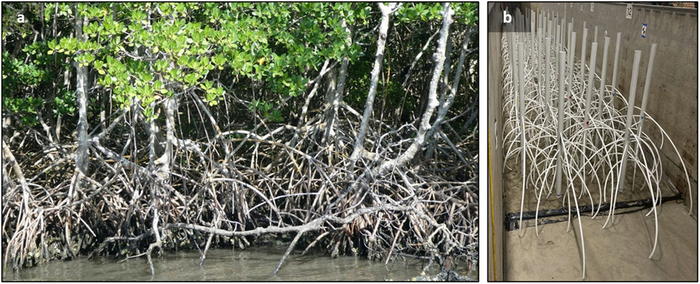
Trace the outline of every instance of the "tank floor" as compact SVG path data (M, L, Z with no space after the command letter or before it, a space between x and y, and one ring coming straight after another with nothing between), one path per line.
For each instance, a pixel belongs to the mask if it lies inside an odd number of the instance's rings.
M698 281L698 224L696 219L688 214L686 206L673 202L668 202L658 207L659 227L659 239L655 254L649 259L654 240L655 226L653 213L645 218L648 209L627 214L616 215L613 226L601 231L607 216L599 216L591 220L590 216L581 218L583 227L586 258L586 281ZM505 252L504 261L506 281L579 281L582 275L581 249L578 220L572 219L573 229L567 232L567 222L540 225L538 238L533 226L505 233Z

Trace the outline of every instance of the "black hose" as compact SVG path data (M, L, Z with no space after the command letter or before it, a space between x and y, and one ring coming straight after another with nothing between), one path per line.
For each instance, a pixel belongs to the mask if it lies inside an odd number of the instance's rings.
M542 218L564 216L568 216L570 210L575 213L576 209L574 206L567 208L548 209L537 211L533 211L523 212L522 220L534 220L537 213L537 219ZM647 200L625 201L615 203L615 209L620 209L636 207L641 207L636 210L632 210L621 212L615 212L618 214L622 214L636 212L643 209L652 207L653 203L652 199L645 199ZM506 214L504 224L507 231L515 230L519 228L520 213L516 212ZM662 197L660 203L664 203L669 201L682 200L682 194L677 194L674 196L666 197ZM594 205L586 205L579 207L580 212L594 212L598 208ZM552 220L544 221L544 224L565 221L569 218L553 218ZM601 205L600 212L604 212L610 210L611 203L606 203Z

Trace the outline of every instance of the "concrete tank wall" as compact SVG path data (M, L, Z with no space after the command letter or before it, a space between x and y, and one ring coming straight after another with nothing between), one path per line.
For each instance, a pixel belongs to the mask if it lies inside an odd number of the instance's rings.
M501 112L502 100L502 66L501 47L502 9L501 4L489 4L488 60L488 119L487 123L489 151L488 196L488 241L488 281L503 281L504 270L503 266L504 250L504 237L503 189L503 181L501 177L503 170L503 152L501 148L502 118Z
M697 116L698 104L698 34L697 10L693 9L633 4L632 19L626 19L627 4L605 3L526 3L522 6L535 10L549 11L562 17L568 22L574 17L574 29L577 33L576 62L580 60L584 20L588 29L586 62L588 62L594 35L594 27L598 24L598 51L596 73L601 73L604 36L606 29L610 40L609 54L606 83L611 85L616 36L617 32L621 32L621 44L617 83L617 87L627 98L630 87L634 50L642 51L635 106L640 106L644 86L649 55L652 43L658 43L651 84L647 111L669 135L676 145L689 171L695 216L697 216L697 196L698 150L697 146L698 128ZM666 146L661 150L664 169L676 187L687 197L688 186L676 153L670 145ZM655 141L660 141L661 134L647 122L644 131ZM641 38L642 22L647 24L646 38ZM497 56L490 54L489 58L494 61Z

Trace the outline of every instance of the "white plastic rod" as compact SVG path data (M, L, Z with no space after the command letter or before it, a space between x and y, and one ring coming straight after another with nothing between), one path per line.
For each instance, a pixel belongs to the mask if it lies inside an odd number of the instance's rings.
M557 41L557 45L559 45L560 49L560 50L564 50L564 45L562 45L564 32L566 30L566 26L564 26L564 21L561 20L563 19L558 19L560 20L556 22L559 24L559 37Z
M567 82L568 86L565 95L566 95L564 105L565 109L568 109L571 99L578 99L573 97L575 88L573 82L573 76L575 65L575 59L576 37L576 33L572 31L572 37L571 46L569 52L569 57L567 65L569 72L568 70ZM565 125L568 129L569 124ZM583 87L583 82L581 84ZM583 95L580 96L583 97Z
M547 16L544 10L542 10L541 13L541 22L543 29L544 32L545 30L545 34L546 36L546 32L547 28L546 28L548 20Z
M536 66L537 62L535 58L535 53L536 49L535 48L535 30L536 32L535 23L535 17L534 10L531 10L530 13L531 18L530 19L530 54L531 62L533 62L533 68ZM534 71L538 69L533 69L533 73Z
M641 54L641 50L635 50L634 56L632 76L631 81L629 98L627 112L626 127L625 127L623 155L618 184L619 191L624 191L624 185L626 169L629 144L630 129L633 120L633 116L635 99L639 69L639 66ZM615 203L614 199L611 203Z
M510 56L511 64L511 74L513 82L512 88L514 94L518 95L519 89L519 78L517 54L517 32L515 32L516 26L511 26L511 31L508 35L513 39L509 41ZM518 108L516 108L516 115L518 115Z
M597 39L598 31L598 26L595 26L594 29L594 36L593 41L594 43L598 43ZM595 73L596 71L596 65L595 63L589 66L589 71Z
M606 36L604 38L604 48L602 64L602 68L601 79L598 97L598 110L596 114L596 120L600 122L602 111L603 113L603 107L605 95L605 83L606 79L607 63L608 51L610 38ZM595 145L599 147L600 146L599 141L599 136L595 136Z
M585 72L586 74L585 68L586 62L585 62L587 47L587 35L588 31L585 27L585 21L584 24L583 34L582 41L582 51L580 69L581 83L581 87L582 95L585 88Z
M574 24L573 26L573 18L571 18L571 22L569 23L568 24L567 44L568 49L567 52L570 53L571 53L571 41ZM566 68L569 68L567 67L569 66L565 65Z
M511 75L513 79L513 89L515 93L517 90L518 80L517 75L518 77L516 61L517 62L515 55L516 55L515 48L516 43L515 42L516 38L513 25L509 27L511 27L511 32L508 33L508 43L510 51L510 55L511 67L512 70Z
M551 54L552 53L548 52L545 55L545 74L544 72L545 81L544 79L545 85L545 105L547 109L548 110L549 110L549 106L551 102L551 97L550 90L551 86L550 71L551 58ZM545 40L545 47L547 51L549 51L551 46L551 38L547 37Z
M518 102L520 111L521 131L521 142L523 146L522 157L522 167L524 173L525 167L526 148L525 145L525 90L524 69L524 48L523 43L519 43L518 48L519 52L519 56L518 69L520 82L519 87L519 95Z
M542 78L544 70L544 67L542 63L543 54L543 47L542 28L538 26L538 30L537 53L535 60L537 63L539 72L537 77L539 82L543 82L543 78ZM537 85L541 85L541 83L540 84Z
M569 55L568 71L569 70L567 77L567 81L569 85L569 92L568 96L572 95L571 94L572 89L573 85L572 78L573 80L574 64L574 58L576 43L576 32L572 32L572 37Z
M562 59L561 59L558 52L562 50L563 50L559 44L560 27L561 26L557 23L555 36L554 47L557 53L557 58L555 63L558 65L560 60L564 60Z
M564 13L564 17L563 15L562 19L567 19L567 13L565 8Z
M572 23L568 23L567 38L567 46L571 47L570 46L571 40L571 34L573 30L573 25Z
M589 73L586 92L586 102L584 115L583 136L582 142L584 147L582 147L581 164L579 165L584 165L585 160L586 156L586 139L589 127L591 122L590 113L590 106L591 102L593 81L595 72L591 71ZM595 63L597 51L597 43L593 41L591 52L590 62L589 66L595 66Z
M571 19L570 25L571 23L571 30L569 32L569 36L571 36L571 31L572 33L575 29L575 24L573 16Z
M543 30L547 31L546 27L549 21L549 19L548 12L547 12L543 10L542 13L542 18ZM546 32L545 33L546 35Z
M544 12L542 12L541 19L540 23L542 28L543 28L544 37L548 36L547 35L547 25L548 21Z
M520 124L521 134L520 132L522 149L521 150L522 187L521 206L521 212L523 211L526 180L526 154L527 148L525 136L525 98L524 85L525 85L523 69L524 61L524 55L523 57L524 49L523 44L519 42L519 70L520 76L522 80L519 86L520 93L518 99L518 103L520 110ZM520 214L520 229L522 229L522 214Z
M562 47L563 50L564 41L564 37L566 32L566 23L564 18L562 18L561 21L561 34L559 40L560 40L560 44Z
M531 15L531 10L526 8L523 19L525 21L526 27L525 26L526 30L524 31L530 31L532 30L532 26L531 24L532 20Z
M644 121L645 116L646 116L645 112L647 104L647 101L650 89L650 85L653 67L657 45L658 44L654 43L651 48L648 66L647 71L644 88L642 101L639 126L638 131L638 136L641 136L642 129Z
M572 30L573 32L573 28L575 27L574 21L574 19L572 16L571 20Z
M600 101L598 110L597 114L597 118L599 118L603 110L603 105L605 94L605 86L607 67L608 51L610 38L606 36L604 38L604 49L602 63L601 81L599 90L598 100Z
M644 123L645 116L646 116L645 112L647 104L647 99L649 94L649 90L651 79L651 77L657 44L652 44L647 71L644 88L641 107L640 118L637 131L637 137L641 136L642 131ZM634 155L637 156L640 146L638 141L636 144ZM634 178L636 175L636 167L633 177L633 181L632 185L634 186Z
M534 10L531 10L530 13L530 26L531 40L530 44L531 52L531 56L534 56L535 46L535 39L536 25L535 23L536 19Z
M594 77L594 72L589 72L587 87L586 92L586 98L585 119L589 121L591 120L588 116L590 109L591 98L593 81ZM594 66L596 58L597 50L597 43L593 42L592 45L591 53L590 62L589 66Z
M593 42L596 43L597 43L598 27L599 26L595 26L594 29L594 35Z
M561 193L562 179L562 154L564 150L563 136L564 114L564 91L563 93L564 85L564 61L562 60L559 65L559 97L557 130L558 136L558 149L555 180L556 186L556 197L559 198L563 195ZM567 54L563 51L560 51L560 57L564 58ZM575 33L571 34L575 37Z
M560 39L562 43L562 45L564 45L566 41L566 26L565 15L561 20L561 26L562 28L561 35Z
M617 76L618 64L620 48L621 32L618 32L617 35L616 41L615 52L612 77L612 89L613 87L612 94L611 103L614 102L614 97L616 94L615 90L617 87L616 83L617 81Z
M555 49L556 47L559 51L560 50L559 39L561 32L560 34L561 29L561 25L557 22L555 20L556 27L556 31L554 36L555 38Z
M568 44L569 40L569 37L571 37L571 32L568 28L566 31L566 33L564 33L564 41L561 42L567 42ZM569 26L569 22L565 21L563 22L565 22L567 27ZM564 18L565 20L567 19L565 18Z

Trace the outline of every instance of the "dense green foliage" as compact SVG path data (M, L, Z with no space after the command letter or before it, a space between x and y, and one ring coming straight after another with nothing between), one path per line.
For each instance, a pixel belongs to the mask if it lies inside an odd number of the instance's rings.
M362 106L369 75L374 50L371 44L345 46L346 32L341 25L341 18L358 34L373 37L367 34L378 19L371 14L372 3L259 3L135 3L61 4L48 3L44 5L6 4L3 22L3 107L12 113L21 114L26 122L36 122L31 115L40 112L74 115L73 93L59 82L59 74L74 64L89 66L95 73L93 87L95 92L106 94L115 106L126 107L137 101L151 113L147 106L159 99L194 89L209 105L216 105L224 96L224 87L236 93L257 92L260 100L276 108L281 104L280 98L299 95L308 90L308 83L326 59L337 61L346 55L354 65L349 71L352 85L348 102ZM402 88L398 84L415 54L406 51L423 44L440 22L441 3L404 4L397 12L392 34L399 42L390 41L386 66L402 66L388 71L390 77L380 82L386 92L387 108L415 107L417 96L405 101ZM470 26L476 25L476 3L454 4L456 22ZM71 31L71 19L75 10L85 21L83 32L88 38L79 42ZM16 16L21 11L28 23L17 24ZM49 27L54 20L58 33L54 37ZM41 26L39 38L31 43L26 42L36 36L37 26ZM423 63L430 65L430 56L424 56ZM8 50L22 50L12 55ZM48 98L55 102L44 105Z

